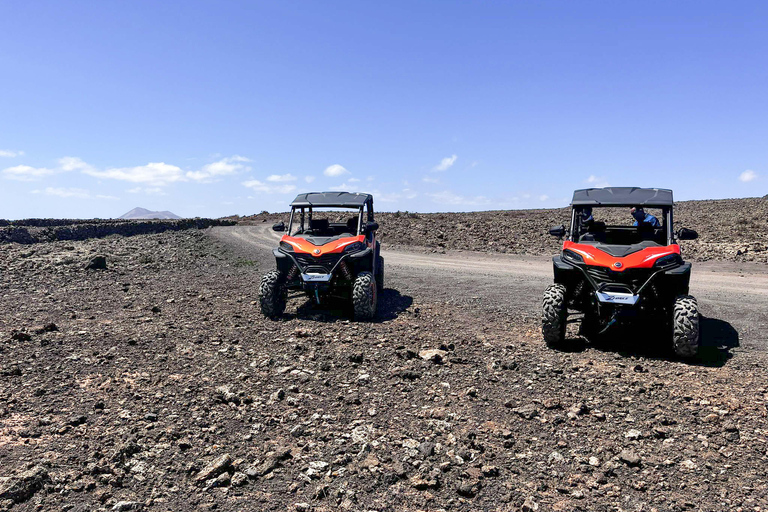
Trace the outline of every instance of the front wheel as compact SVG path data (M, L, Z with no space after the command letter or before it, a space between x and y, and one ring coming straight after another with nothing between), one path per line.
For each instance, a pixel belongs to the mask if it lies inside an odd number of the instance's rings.
M563 284L552 284L544 291L542 318L542 332L545 343L550 347L558 347L564 345L567 319L566 288Z
M688 358L692 358L697 354L700 342L700 316L696 299L691 296L683 295L677 297L674 302L673 311L673 347L676 354L681 357Z
M355 320L362 321L371 320L375 317L377 306L377 297L378 293L376 280L371 272L363 271L356 278L353 285L352 296L354 315Z
M267 273L262 278L259 290L259 298L261 310L266 317L275 319L280 317L285 311L287 299L287 291L281 273L276 270Z

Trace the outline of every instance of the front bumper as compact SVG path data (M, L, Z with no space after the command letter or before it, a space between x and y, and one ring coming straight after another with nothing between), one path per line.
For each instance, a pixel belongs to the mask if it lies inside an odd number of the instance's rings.
M319 288L324 289L331 285L334 276L338 273L341 265L346 264L348 269L354 275L363 270L369 270L372 251L369 247L361 251L349 253L327 255L316 258L308 254L302 253L297 254L283 251L279 248L274 249L273 253L276 259L278 268L286 275L290 273L292 266L299 270L295 280L288 286L301 286L305 288Z
M595 292L598 302L625 305L634 306L638 301L641 296L630 293L613 292L603 291L605 292L597 291Z
M578 282L582 281L589 286L598 304L610 304L631 307L641 302L647 290L657 289L650 294L655 293L660 286L663 291L673 295L687 294L691 268L691 264L686 262L681 264L659 268L637 269L629 269L620 274L606 267L599 267L573 263L559 256L554 256L553 261L556 282L564 284L570 289Z

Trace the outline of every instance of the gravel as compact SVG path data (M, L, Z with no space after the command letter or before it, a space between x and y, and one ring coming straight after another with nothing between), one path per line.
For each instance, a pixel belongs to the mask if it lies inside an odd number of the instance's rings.
M406 301L391 288L380 295L383 321L355 324L334 308L315 308L301 299L291 299L285 319L270 322L258 314L256 285L267 263L246 258L195 230L146 235L36 244L33 251L21 244L5 244L0 261L0 510L374 510L378 512L420 510L753 510L768 506L767 444L768 378L764 352L742 352L730 359L690 364L665 357L628 354L592 347L565 353L545 348L536 320L416 297ZM95 255L107 256L107 269L87 272L82 268Z

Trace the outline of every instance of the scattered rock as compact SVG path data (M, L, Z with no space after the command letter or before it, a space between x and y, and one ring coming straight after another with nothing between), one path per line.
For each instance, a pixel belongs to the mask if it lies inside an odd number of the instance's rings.
M120 501L115 503L111 510L121 512L135 511L139 511L143 509L144 505L142 502L132 501Z
M418 355L422 359L426 361L430 361L436 364L438 364L442 362L447 354L447 351L442 350L438 349L429 349L420 351Z
M521 512L535 512L539 510L539 505L532 496L528 496L525 500L521 508Z
M21 331L15 330L11 332L11 339L17 341L29 341L33 338L32 337L29 333Z
M632 451L628 450L623 450L619 455L619 460L627 465L631 467L639 466L642 460L640 456L636 453Z
M531 404L528 404L523 406L510 409L514 412L514 413L523 418L527 420L530 420L534 418L538 415L538 411L536 409L535 405Z
M200 483L216 477L230 468L232 461L230 454L223 454L210 463L201 470L195 478L196 482Z
M27 500L43 487L46 483L50 481L48 472L42 465L37 465L15 477L10 477L4 482L0 482L0 501L5 500L9 500L14 503L20 503Z
M91 258L87 264L86 263L85 269L90 270L107 270L107 261L105 256L96 256Z

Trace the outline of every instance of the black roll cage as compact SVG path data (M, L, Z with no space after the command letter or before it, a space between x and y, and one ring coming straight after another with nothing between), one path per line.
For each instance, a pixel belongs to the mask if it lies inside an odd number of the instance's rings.
M373 222L374 216L372 201L370 201L357 208L352 208L348 206L328 204L317 205L318 208L336 208L353 211L356 209L358 212L358 218L356 236L363 234L364 227L363 220L365 207L368 205L367 222ZM290 235L292 232L292 228L295 212L299 209L299 219L301 232L305 230L305 218L310 224L313 216L313 206L304 207L292 206L287 233Z
M568 233L567 240L574 242L578 242L578 227L580 224L577 218L577 212L587 207L592 208L593 211L600 208L623 208L621 207L631 208L638 205L632 204L611 204L609 205L573 205L571 215L571 228ZM667 240L667 245L671 245L677 242L673 229L673 206L661 206L651 205L650 208L657 208L662 210L663 223L662 226L666 230Z

